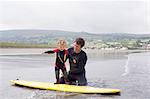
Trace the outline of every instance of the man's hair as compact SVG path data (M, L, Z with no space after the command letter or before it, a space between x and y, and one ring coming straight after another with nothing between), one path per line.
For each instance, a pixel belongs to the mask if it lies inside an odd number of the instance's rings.
M85 44L85 42L83 38L76 38L75 42L77 42L75 43L81 46L81 49Z

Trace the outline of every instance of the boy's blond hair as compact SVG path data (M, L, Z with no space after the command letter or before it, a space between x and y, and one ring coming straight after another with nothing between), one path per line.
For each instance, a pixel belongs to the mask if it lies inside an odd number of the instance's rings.
M57 45L58 47L63 46L65 49L67 47L67 43L66 43L65 39L62 39L62 38L58 40Z

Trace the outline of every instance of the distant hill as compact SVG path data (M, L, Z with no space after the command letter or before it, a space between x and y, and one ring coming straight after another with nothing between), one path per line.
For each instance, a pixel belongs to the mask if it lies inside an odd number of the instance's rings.
M0 31L0 42L11 42L24 43L41 44L47 44L47 43L56 41L57 39L62 37L66 39L69 42L73 42L74 39L78 37L82 37L89 41L99 40L106 41L113 41L127 39L150 39L150 34L133 34L121 33L117 33L101 34L95 34L84 32L75 32L69 31L53 30L34 30L28 29L26 30L8 30Z

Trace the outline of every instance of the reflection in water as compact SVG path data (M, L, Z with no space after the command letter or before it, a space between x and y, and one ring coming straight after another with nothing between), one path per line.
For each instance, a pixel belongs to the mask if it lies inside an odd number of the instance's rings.
M87 94L73 93L63 92L53 91L35 90L37 91L33 91L30 96L29 96L25 99L97 99L101 98L112 99L119 97L118 95L114 96L115 95L107 95L109 96L98 94Z
M87 55L89 59L97 60L102 61L103 60L116 59L126 59L127 58L127 54L125 53L103 53L95 51L96 52L91 51L93 52L87 52Z
M60 99L73 98L75 96L82 95L79 93L71 93L65 92L51 91L37 90L32 92L31 96L27 97L27 99Z

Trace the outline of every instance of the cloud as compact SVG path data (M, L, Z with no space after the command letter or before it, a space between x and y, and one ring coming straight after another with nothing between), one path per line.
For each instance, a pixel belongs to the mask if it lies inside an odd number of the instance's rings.
M42 29L53 29L73 31L83 31L95 33L121 32L134 33L150 33L150 20L148 16L150 16L148 9L149 10L150 9L148 5L150 3L145 0L130 0L132 1L126 0L114 0L86 1L71 1L73 2L65 1L55 1L57 2L51 1L52 2L45 1L41 1L35 2L34 0L32 1L3 1L1 4L1 20L0 29L15 29L19 28Z

